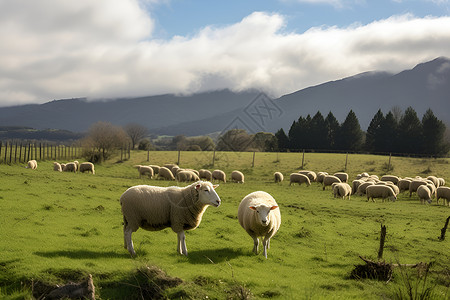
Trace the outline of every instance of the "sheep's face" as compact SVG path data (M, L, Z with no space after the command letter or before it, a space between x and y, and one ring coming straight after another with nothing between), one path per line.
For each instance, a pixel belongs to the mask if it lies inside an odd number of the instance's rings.
M388 198L393 202L395 202L397 198L395 195L393 195Z
M207 205L211 205L217 207L221 204L221 200L215 190L219 185L214 185L209 182L200 182L202 183L198 183L195 187L199 194L199 201L204 204Z
M249 208L257 212L257 219L262 226L267 226L270 222L270 211L274 209L278 208L278 206L269 206L262 204L261 204L257 206L249 206Z

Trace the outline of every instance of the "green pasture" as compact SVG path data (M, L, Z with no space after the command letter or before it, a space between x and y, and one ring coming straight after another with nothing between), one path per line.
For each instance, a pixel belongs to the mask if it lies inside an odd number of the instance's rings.
M359 173L366 172L380 176L387 173L403 176L440 176L450 182L450 159L391 157L370 155L305 153L256 153L253 163L253 153L216 152L213 163L213 152L180 152L158 152L132 151L130 159L120 162L117 158L96 166L96 174L61 173L52 171L52 161L38 162L38 170L25 169L23 165L0 165L0 299L30 299L40 284L64 284L92 274L98 299L141 299L152 285L163 298L178 299L410 299L406 281L413 286L412 294L419 295L428 288L430 299L450 299L450 231L444 241L437 240L445 221L450 214L450 207L441 204L422 205L415 195L401 194L396 202L367 202L364 197L352 196L350 200L335 199L328 188L325 192L319 184L289 186L289 174L300 169L303 161L304 169L329 172L347 171L352 179ZM221 183L217 191L222 200L222 206L208 208L199 227L185 234L189 257L176 254L176 234L169 229L156 232L139 230L132 236L138 256L133 259L123 247L122 219L119 202L120 195L129 187L140 184L165 186L186 184L139 177L132 165L176 163L179 158L181 167L223 169L229 177L232 170L241 170L245 175L245 184ZM237 207L246 194L262 189L274 196L280 207L282 218L280 230L272 240L267 259L252 253L253 242L237 221ZM388 282L366 279L350 279L350 274L355 265L363 263L359 255L376 261L381 223L388 228L383 258L388 262L404 264L433 263L427 276L418 277L416 269L395 268L393 278ZM184 283L174 287L167 287L151 278L145 270L153 265L163 270L168 277L180 277ZM275 170L285 174L285 181L278 185L272 181Z

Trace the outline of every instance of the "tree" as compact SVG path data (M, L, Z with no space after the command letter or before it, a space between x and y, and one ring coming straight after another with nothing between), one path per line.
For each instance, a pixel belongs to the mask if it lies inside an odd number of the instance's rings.
M371 121L367 130L366 137L365 146L366 150L371 151L380 151L381 146L379 143L381 139L380 140L381 128L383 121L384 123L384 118L383 114L380 108Z
M331 111L330 111L326 118L325 117L325 122L327 130L326 138L327 140L326 149L331 150L337 149L336 148L336 137L338 133L339 129L339 123Z
M273 133L261 132L257 132L253 137L252 148L254 148L253 150L259 151L263 151L267 152L276 151L277 147L276 148L277 144L276 139Z
M288 150L289 148L289 139L286 134L282 127L275 134L276 139L277 137L277 146L278 150L284 152Z
M422 144L423 154L439 155L446 154L449 149L449 145L445 143L444 136L446 130L446 126L442 121L437 119L431 109L428 109L423 116L422 121L422 130L423 135Z
M251 145L253 140L253 137L247 133L245 129L230 129L226 133L219 137L217 145L217 150L224 151L247 151Z
M121 127L115 126L110 123L106 122L97 122L90 127L87 134L86 138L82 141L85 149L85 154L88 158L90 160L94 162L103 161L110 157L114 150L125 145L130 142L129 138L125 132Z
M383 120L380 125L379 133L376 137L375 143L377 146L377 151L384 152L398 152L398 124L393 113L390 110Z
M309 124L310 118L309 116L309 120L304 118L305 117L300 116L297 122L294 121L289 131L290 148L299 150L300 149L304 149L309 144L307 143L309 132Z
M345 120L340 127L338 141L339 141L338 145L341 150L346 150L357 151L361 149L362 145L363 133L360 127L360 125L355 113L351 109Z
M408 107L405 111L399 123L398 130L399 138L398 136L399 146L398 150L403 153L421 153L422 151L420 143L418 143L422 138L422 125L418 117L416 111L412 107Z
M124 129L126 133L129 137L131 141L132 145L132 149L135 149L135 147L139 142L141 139L145 138L148 134L148 129L145 127L139 124L135 123L130 123L125 126Z
M327 146L327 125L324 118L322 114L318 111L311 120L310 125L310 143L309 148L314 149L320 150L321 149L325 149Z

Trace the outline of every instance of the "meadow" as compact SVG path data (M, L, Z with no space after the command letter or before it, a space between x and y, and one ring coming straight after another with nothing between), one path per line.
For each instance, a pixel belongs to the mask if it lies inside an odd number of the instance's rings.
M335 199L328 188L324 192L319 184L289 186L289 173L303 169L332 172L347 171L352 180L358 173L366 172L380 176L387 173L400 176L435 175L450 181L450 159L391 157L371 155L306 153L303 160L302 153L256 153L253 167L253 153L216 152L212 167L212 152L181 152L180 167L222 169L229 175L236 168L246 175L245 184L223 183L216 190L222 200L222 206L208 208L199 227L185 234L189 257L176 254L176 234L169 229L156 232L138 230L133 236L137 257L132 259L123 245L122 218L118 197L129 187L140 184L165 186L186 184L139 177L132 165L177 163L178 152L151 152L137 151L132 151L129 160L119 161L120 157L96 166L96 175L53 172L52 161L38 162L38 170L25 169L23 165L0 165L0 223L1 229L0 254L0 299L31 299L44 286L78 281L92 273L98 299L146 299L151 295L172 299L406 299L425 294L431 299L450 299L450 231L444 241L437 240L445 221L450 214L450 207L435 203L423 206L415 195L401 194L396 202L367 202L364 197L352 196L350 200ZM281 228L272 240L267 259L252 252L253 242L237 221L237 208L244 195L262 189L274 196L280 207L282 218ZM425 276L419 276L416 269L395 268L393 278L388 282L366 279L351 279L350 274L355 266L363 263L358 255L377 260L381 223L387 227L387 234L383 258L389 263L412 264L420 262L433 263ZM273 171L282 171L286 180L280 184L273 183ZM182 280L182 284L171 284L176 276ZM151 277L156 271L158 278Z

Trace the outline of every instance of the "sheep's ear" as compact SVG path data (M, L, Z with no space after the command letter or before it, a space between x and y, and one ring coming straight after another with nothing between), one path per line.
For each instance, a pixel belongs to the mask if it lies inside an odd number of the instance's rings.
M272 210L273 210L279 207L277 206L273 206L269 209Z
M256 211L256 207L254 206L249 206L249 208Z
M215 190L218 186L219 188L219 184L215 185L213 185L213 187Z
M195 187L196 190L199 190L201 186L201 184L197 184Z

